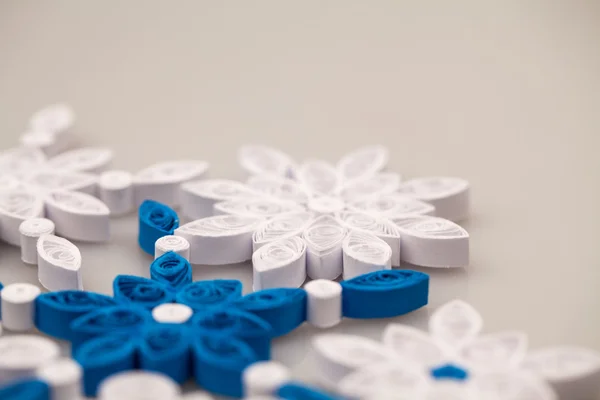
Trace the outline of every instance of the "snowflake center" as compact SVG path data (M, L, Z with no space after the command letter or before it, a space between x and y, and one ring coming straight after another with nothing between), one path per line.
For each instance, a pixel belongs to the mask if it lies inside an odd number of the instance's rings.
M466 370L460 367L456 366L452 364L447 364L431 369L431 376L436 380L444 380L463 381L467 380L469 374Z

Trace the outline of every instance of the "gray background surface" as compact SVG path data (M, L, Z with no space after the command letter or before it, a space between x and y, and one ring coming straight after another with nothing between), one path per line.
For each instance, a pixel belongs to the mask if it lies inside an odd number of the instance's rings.
M484 316L486 332L519 328L529 333L532 347L560 344L584 345L600 351L600 210L600 3L596 1L436 1L176 1L52 1L0 0L0 148L15 145L31 113L50 102L67 101L76 109L81 144L111 146L117 153L113 166L134 171L163 159L196 158L211 162L211 177L242 178L236 159L237 146L258 142L282 148L299 160L311 157L334 161L352 148L371 143L387 144L391 151L390 169L408 178L423 175L456 175L472 182L472 218L464 225L471 234L472 263L465 271L432 271L430 307L393 320L424 327L431 310L453 298L469 300ZM148 275L149 258L136 245L137 222L133 216L112 221L113 238L108 245L81 245L85 288L110 293L112 278L118 273ZM292 368L296 378L313 382L316 376L308 346L315 329L306 326L274 342L274 357ZM0 280L6 283L21 281L36 282L36 269L21 264L17 248L0 245ZM252 266L195 267L194 279L230 277L242 279L249 290ZM389 320L345 321L333 330L378 338Z

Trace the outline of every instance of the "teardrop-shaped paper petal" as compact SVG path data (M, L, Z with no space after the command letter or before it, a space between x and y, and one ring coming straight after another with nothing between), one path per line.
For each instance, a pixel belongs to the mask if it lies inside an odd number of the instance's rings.
M18 176L22 176L42 167L46 160L44 153L38 149L29 147L16 147L0 152L0 172L5 173L9 173Z
M57 343L47 338L39 336L19 334L21 335L5 335L0 338L0 386L16 380L35 376L37 369L57 359L60 355L60 348Z
M154 260L150 266L150 273L151 279L161 283L167 285L176 290L180 289L192 282L192 268L189 262L185 258L174 252L168 252Z
M188 306L197 312L202 312L214 308L222 307L240 298L242 291L242 283L237 280L229 280L220 279L216 280L208 280L193 282L177 292L176 299L177 302Z
M50 388L48 384L40 380L30 379L22 380L11 383L4 387L0 388L0 399L9 400L17 400L21 399L34 400L48 400L50 397Z
M301 235L305 226L312 220L312 213L305 211L301 212L298 212L282 214L262 223L253 234L253 251L255 251L266 244L283 238Z
M368 365L389 361L393 358L389 350L376 341L359 336L331 333L316 336L312 342L316 357L316 362L319 376L323 379L323 383L329 386L335 386L347 375L356 369L364 367Z
M214 204L221 202L241 198L247 198L259 196L260 195L248 186L238 181L223 179L206 179L204 180L192 181L181 184L181 209L183 214L191 219L198 219L208 217L214 215Z
M512 366L517 366L523 359L527 350L528 339L526 333L515 331L507 331L479 336L463 347L460 353L460 358L465 364L482 369Z
M114 297L117 301L127 303L132 303L151 310L153 308L164 303L169 303L173 301L175 296L168 286L162 283L149 279L137 276L127 275L117 275L113 281L113 287Z
M29 129L21 135L19 139L22 146L32 148L38 149L44 153L48 157L54 156L68 149L72 145L73 137L70 133L56 134L51 132L32 129Z
M150 200L146 200L141 205L138 212L139 224L138 242L143 251L154 256L156 241L160 238L167 235L172 235L179 225L179 218L176 212L171 208L164 204Z
M312 279L327 279L332 280L337 278L343 272L343 259L342 244L348 230L340 224L338 220L328 215L317 217L304 231L302 236L306 243L307 247L307 274Z
M479 313L469 304L461 300L453 300L438 308L430 318L429 323L429 329L431 334L451 351L457 351L462 347L470 342L481 332L483 325L483 320Z
M33 129L48 132L55 134L63 134L67 131L72 128L75 122L75 115L73 110L67 103L57 103L55 104L49 105L35 112L30 119L30 125Z
M297 171L297 179L309 193L316 195L323 195L334 194L340 184L337 170L330 164L323 161L315 160L309 160L300 165Z
M303 206L292 202L282 201L274 199L258 198L245 198L216 203L214 206L214 211L215 215L220 215L225 214L247 216L267 218L273 217L282 214L294 212L300 212L305 210Z
M410 180L401 184L398 190L401 193L426 202L434 206L436 210L436 216L454 221L459 221L466 218L469 212L469 183L465 179L450 177L425 177Z
M280 177L284 177L288 176L293 166L293 161L291 157L279 150L267 146L259 145L247 145L240 148L238 154L238 159L242 168L252 175L268 175Z
M37 329L46 334L64 340L72 340L70 325L72 321L83 315L100 308L116 305L116 301L111 297L105 295L92 292L75 290L67 290L44 293L37 297L35 303L36 309L35 316Z
M337 168L341 177L344 181L355 180L368 177L384 169L387 164L389 156L389 152L384 146L378 145L372 145L357 149L347 154L341 158L337 165Z
M44 169L34 172L28 175L24 178L24 182L28 185L40 191L45 192L57 190L74 191L82 192L91 195L95 195L98 178L94 175L82 172L63 170Z
M110 237L110 211L106 205L98 199L87 194L83 193L68 191L54 191L47 194L45 198L46 202L46 209L47 217L55 223L55 228L56 234L70 239L89 242L101 242L108 241Z
M445 357L444 349L435 342L429 334L413 327L399 324L391 324L386 327L383 336L383 344L387 347L395 352L397 356L404 360L412 362L418 365L423 365L423 369L432 368L439 365L444 361Z
M190 352L191 338L187 331L178 325L170 324L154 324L147 327L144 331L142 335L139 351L140 368L147 371L151 371L160 373L169 377L179 384L185 383L191 375L191 356Z
M391 269L391 265L392 249L388 244L371 233L360 230L351 230L343 242L343 257L344 271L343 275L345 280L351 279L357 276L378 270Z
M501 371L480 372L474 375L469 381L471 393L474 399L499 400L558 400L556 394L548 384L537 378L533 375L523 371L506 369Z
M391 193L378 196L364 198L359 200L355 200L349 201L348 207L355 210L374 213L392 219L398 217L403 217L407 215L434 215L435 211L435 207L427 203L408 196L396 193Z
M286 201L292 201L301 204L306 204L308 201L308 195L304 188L296 182L290 179L282 178L274 176L266 176L253 176L248 179L247 184L249 188L260 194Z
M280 287L296 288L301 286L304 282L306 278L306 245L303 239L295 236L278 240L270 243L258 249L252 256L253 272L253 290L256 291L264 289Z
M27 219L40 217L44 217L44 205L43 198L28 190L19 188L0 191L0 237L3 241L16 246L20 246L20 238L19 227L23 221Z
M285 335L295 329L306 320L307 304L307 295L305 289L289 288L277 288L271 289L263 290L249 294L238 300L234 303L238 308L251 313L262 319L271 325L274 337Z
M310 388L297 383L288 383L278 388L276 393L278 397L282 399L299 400L338 400L337 398L323 392L314 388ZM261 398L255 399L256 400L270 400Z
M261 218L235 215L221 215L200 219L186 224L175 230L175 234L184 238L190 243L190 260L192 264L215 265L231 264L243 262L252 258L252 235L262 220Z
M78 248L72 243L66 239L49 234L45 234L40 237L37 242L38 266L38 278L41 284L50 291L65 290L79 290L83 289L82 279L80 272L82 260L81 254Z
M354 180L346 183L340 187L339 196L348 201L356 201L363 198L374 197L389 194L395 192L400 185L401 177L398 173L388 172L386 173L379 173L364 179Z
M48 160L48 165L52 168L63 170L83 172L99 173L106 169L112 160L114 155L113 151L109 148L95 147L84 147L65 152Z
M307 205L308 209L318 215L334 215L343 211L346 209L346 203L340 198L335 196L325 195L318 195L311 197Z

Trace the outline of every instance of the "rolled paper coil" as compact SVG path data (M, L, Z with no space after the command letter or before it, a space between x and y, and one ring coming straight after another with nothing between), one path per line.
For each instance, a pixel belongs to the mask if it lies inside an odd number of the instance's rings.
M346 281L341 282L342 292L343 316L350 318L387 318L405 314L422 307L428 303L429 283L429 275L420 272L408 270L382 270L362 275Z
M391 265L392 249L388 244L371 233L359 230L353 230L345 238L343 244L343 278L346 280L371 272L379 270L387 270L391 269Z
M23 221L19 227L19 231L21 236L21 257L22 261L28 264L37 264L38 260L37 243L39 237L45 234L54 234L55 225L51 220L44 218L34 218Z
M77 400L81 398L81 394L83 390L82 381L83 372L81 367L77 362L70 358L63 358L54 361L42 367L38 370L36 375L50 386L50 398L53 400Z
M179 386L166 376L158 373L145 371L126 371L118 374L109 378L101 384L99 391L99 400L141 399L148 400L179 400L181 392Z
M142 334L139 352L139 360L141 369L149 371L157 372L169 377L179 384L183 383L191 376L190 337L187 330L178 325L166 324L154 324L146 328Z
M68 240L57 236L47 234L40 236L37 242L38 268L38 280L45 288L51 291L68 290L79 290L83 289L82 277L80 272L82 260L80 251L75 245Z
M328 328L336 325L340 323L342 318L342 287L338 282L322 279L318 279L307 283L304 287L307 295L307 320L310 324L319 328Z
M34 376L37 369L57 359L60 354L60 349L56 343L46 338L32 335L0 336L0 385L5 384L20 379L29 378Z
M184 324L192 317L194 312L193 309L186 305L182 304L170 303L162 304L156 307L152 311L152 315L155 321L160 323L171 324Z
M305 289L291 288L280 288L263 290L249 294L238 300L234 304L239 308L245 311L253 314L271 325L273 337L285 335L295 329L306 321L306 307L307 297Z
M26 379L13 382L4 387L0 387L0 399L7 400L50 400L50 389L47 383L36 379Z
M253 290L255 291L277 287L298 288L303 284L306 278L306 244L303 239L294 236L289 238L281 239L270 243L258 249L252 256L253 270Z
M180 289L192 282L192 267L186 258L175 252L168 252L153 261L150 266L150 276L152 280L156 281L169 286L176 290Z
M249 365L243 372L244 395L246 398L252 396L266 396L275 394L278 388L290 381L291 377L290 371L283 365L274 361L262 361Z
M134 210L133 182L133 178L132 174L126 171L114 170L101 173L98 183L99 198L104 202L109 209L111 216L118 216L126 214Z
M242 283L237 280L208 280L206 281L198 281L187 285L176 294L176 300L177 302L188 306L197 312L202 312L221 307L234 301L241 298L242 290Z
M70 328L72 321L84 315L97 309L116 305L117 303L112 297L92 292L72 290L44 293L37 297L35 301L35 324L38 330L48 335L59 339L71 341L73 338Z
M284 385L277 390L277 395L281 398L287 400L342 400L338 397L335 397L328 394L315 389L310 388L299 384L293 383L289 383Z
M111 335L98 337L87 341L80 346L75 352L74 359L80 364L83 371L83 382L84 394L89 397L95 397L97 393L99 385L108 377L117 373L134 369L136 365L136 342L130 335L123 335L113 334Z
M312 279L327 279L331 280L335 279L343 273L343 253L342 249L343 241L347 233L347 229L343 226L333 217L326 215L314 220L311 225L304 230L302 236L305 241L307 246L306 259L307 275Z
M172 235L174 231L179 225L179 219L175 211L166 205L150 200L146 200L141 205L139 209L139 229L138 242L143 251L149 254L154 255L156 241L160 238L167 235Z
M304 211L279 215L262 223L253 234L253 251L255 252L261 247L276 240L294 236L301 236L305 226L309 223L313 216L311 212Z
M187 260L189 260L190 254L190 244L185 238L178 236L171 235L167 235L162 237L156 241L155 246L155 259L160 257L168 252L172 252L176 253Z
M0 191L0 238L5 242L14 246L20 246L20 237L19 228L22 222L31 218L39 218L44 217L44 203L42 197L32 191L18 187L13 189Z
M11 331L20 332L28 331L34 328L35 324L35 301L41 292L38 287L27 283L16 283L5 286L0 293L2 313L2 322L3 328Z
M367 178L384 169L388 163L389 157L389 151L385 146L379 145L368 145L354 150L343 156L338 162L336 166L337 172L342 180L346 182L351 182Z
M194 329L195 334L206 335L218 335L238 338L248 344L257 358L261 360L266 360L270 359L270 347L273 331L271 327L267 322L252 314L235 308L228 308L224 309L217 309L197 314L192 319L190 323L191 329Z
M221 395L239 398L243 396L243 384L242 379L243 371L250 365L259 360L259 358L250 346L245 342L234 337L230 337L212 334L199 336L193 343L192 349L195 380L199 386L210 392Z
M114 298L120 302L131 303L148 309L152 309L160 304L174 302L175 295L168 286L160 282L138 276L124 275L118 275L113 282L113 286Z

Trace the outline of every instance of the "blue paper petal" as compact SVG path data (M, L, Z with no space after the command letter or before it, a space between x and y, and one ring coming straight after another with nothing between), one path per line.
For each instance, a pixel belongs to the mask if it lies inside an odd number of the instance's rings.
M429 283L429 275L411 270L381 270L359 276L349 280L341 282L342 289L343 315L350 318L383 318L392 317L408 313L426 305L428 301Z
M264 320L270 324L273 330L273 336L275 337L287 334L306 321L306 307L307 295L305 289L291 288L277 288L258 291L247 295L234 303L238 307L245 311L249 312Z
M175 381L181 384L187 380L191 375L190 337L184 325L168 324L153 324L146 328L143 334L140 346L140 368L161 373L170 377Z
M152 262L150 269L150 273L151 279L168 285L177 290L192 282L192 268L189 262L184 258L178 254L173 252L167 252Z
M165 303L169 303L174 301L175 296L168 286L163 284L143 277L127 275L118 275L113 282L113 286L114 298L120 302L133 303L148 309L152 309L158 305Z
M194 376L197 384L206 390L213 393L233 397L243 397L242 372L249 365L258 361L258 357L248 344L236 338L226 337L215 335L200 336L192 345L192 353L194 369Z
M70 328L71 322L77 318L92 311L104 307L113 306L118 303L111 297L92 292L73 290L44 293L38 296L35 301L35 325L41 332L54 337L65 340L72 340L72 334Z
M174 231L179 225L179 219L177 214L174 210L167 206L158 202L150 200L146 200L139 206L139 231L138 242L140 246L145 252L154 256L155 250L155 242L160 238L167 235L172 235Z
M342 400L342 399L299 384L289 383L279 388L277 392L277 396L284 400Z
M228 303L241 297L242 289L242 283L237 280L209 280L205 281L200 281L189 284L177 293L176 298L177 302L188 306L197 312L205 311Z
M4 387L0 388L0 400L50 400L50 388L46 383L39 380L32 379L28 379L12 383Z
M99 337L85 342L81 346L75 353L74 359L80 364L83 370L83 383L85 395L89 397L95 396L99 385L104 379L111 375L136 368L136 343L135 339L128 335L112 335Z
M235 308L228 309L218 309L195 315L190 322L190 326L193 330L193 335L214 335L236 337L247 343L253 350L259 359L266 360L270 358L270 343L272 335L272 328L268 323L252 314Z

